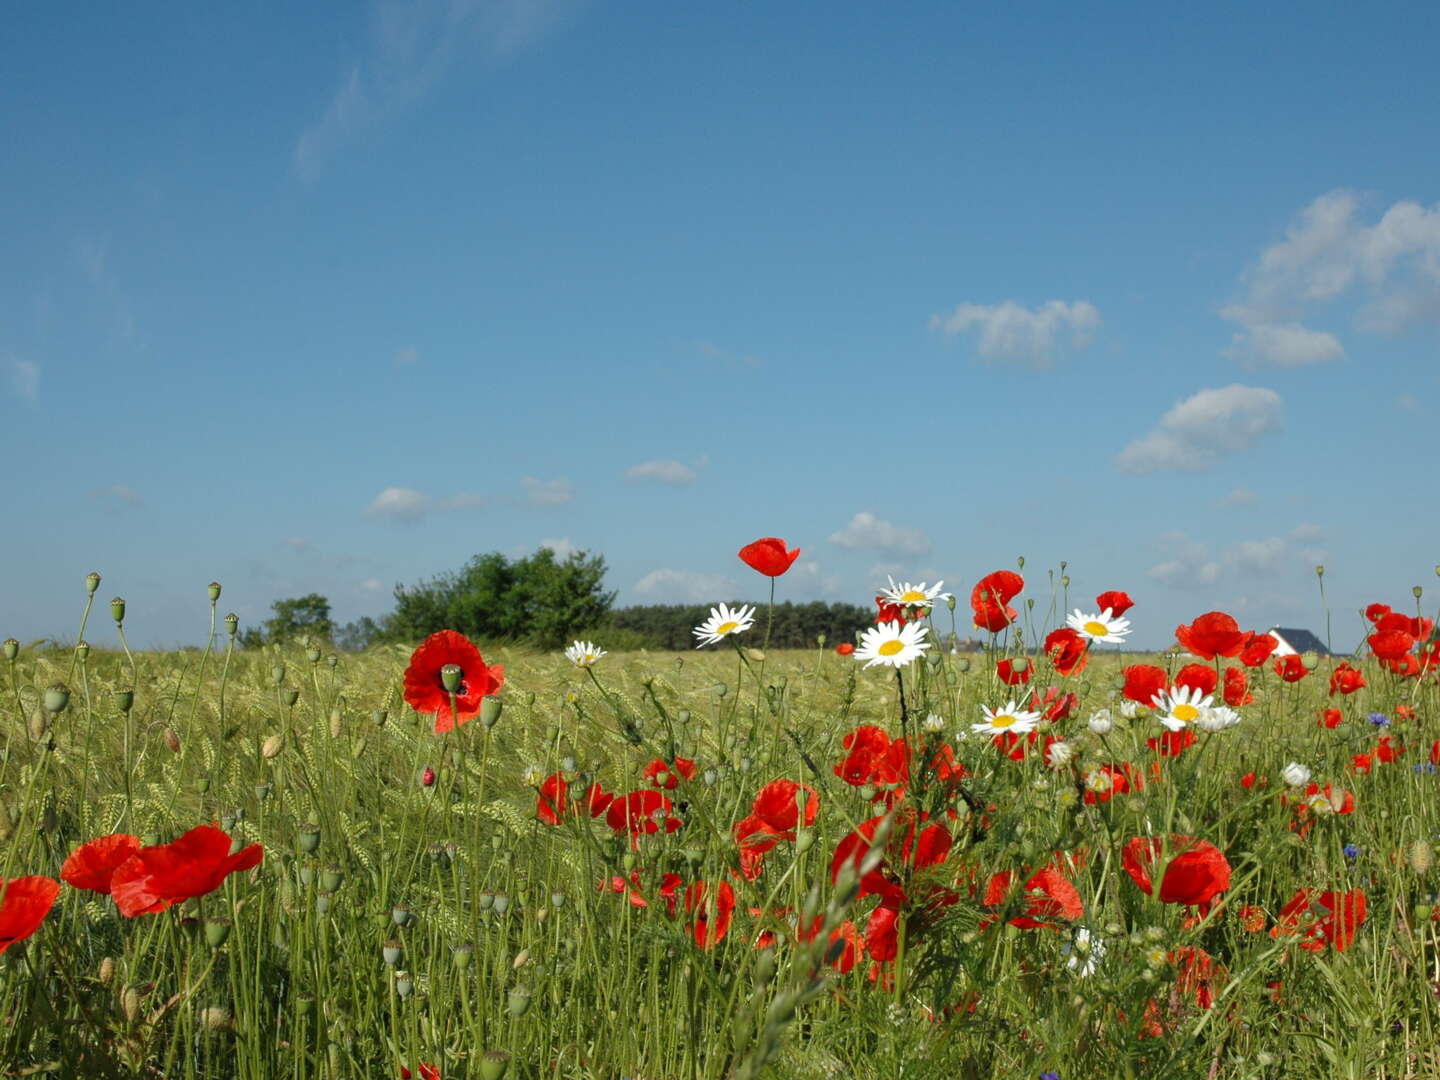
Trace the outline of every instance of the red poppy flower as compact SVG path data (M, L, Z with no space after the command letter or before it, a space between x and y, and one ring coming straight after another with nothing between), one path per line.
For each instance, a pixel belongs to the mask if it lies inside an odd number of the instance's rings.
M1431 763L1440 767L1440 740L1436 740L1431 747L1429 757Z
M1116 795L1141 791L1144 787L1143 775L1140 770L1128 762L1111 764L1103 764L1087 777L1084 801L1088 804L1094 805L1098 802L1108 802Z
M1158 736L1147 738L1147 747L1162 757L1177 757L1185 750L1194 745L1197 739L1192 726L1188 725L1179 731L1165 731ZM1158 770L1159 762L1153 763Z
M1261 667L1279 645L1279 640L1270 634L1254 634L1239 654L1239 658L1246 667Z
M1369 775L1372 770L1373 766L1373 761L1371 755L1367 754L1355 754L1352 758L1352 763L1349 770L1354 773Z
M1381 659L1380 663L1388 670L1397 676L1409 678L1417 677L1421 670L1421 661L1413 654L1405 653L1397 657Z
M1365 615L1372 623L1379 623L1381 619L1391 614L1392 610L1390 606L1382 603L1372 603L1366 608Z
M662 759L657 758L647 765L642 774L645 779L653 786L669 790L675 789L678 785L680 777L690 782L697 774L697 769L694 761L677 756L672 764L668 764Z
M1378 633L1404 633L1416 639L1428 638L1433 628L1432 620L1421 617L1410 617L1398 612L1392 612L1375 622L1375 628Z
M842 642L835 647L836 654L842 656L851 656L855 651L855 645L850 642Z
M878 595L875 599L878 611L875 621L877 625L892 622L902 626L906 623L904 606L891 602L888 598Z
M1367 914L1366 894L1360 889L1344 892L1333 890L1321 891L1301 888L1279 913L1276 926L1271 929L1271 937L1302 935L1301 947L1314 952L1322 951L1328 942L1338 952L1344 952L1352 945L1359 927L1365 922Z
M1207 1010L1214 1006L1214 982L1226 980L1228 970L1203 949L1193 946L1185 946L1167 955L1170 963L1177 968L1176 990L1181 997L1190 996L1199 1008Z
M985 576L972 588L971 601L976 626L996 634L1010 624L1017 616L1016 610L1008 605L1010 600L1020 593L1024 585L1023 578L1017 573L1001 569Z
M250 869L259 864L264 856L260 843L252 844L231 855L231 837L213 825L202 825L190 830L172 843L142 848L114 870L110 883L112 896L122 915L129 917L162 911L189 898L206 895L218 888L229 874Z
M1061 693L1058 687L1047 687L1045 693L1038 696L1033 703L1033 708L1039 711L1046 720L1056 722L1067 718L1077 711L1079 704L1079 697L1072 692Z
M796 839L796 829L802 824L806 827L813 825L818 814L819 798L816 792L810 787L782 777L764 786L753 802L751 814L734 825L733 832L740 849L742 875L752 881L758 878L763 867L763 855L775 847L782 839L792 841ZM802 818L799 802L802 791L804 795L804 813Z
M1128 699L1147 706L1152 705L1156 696L1168 686L1168 678L1164 670L1153 665L1141 664L1124 667L1122 671L1125 681L1122 693Z
M722 881L713 891L704 881L691 884L685 891L684 902L687 913L693 915L695 919L692 930L697 945L704 950L712 948L727 936L735 905L735 896L733 888L728 881Z
M1230 886L1231 868L1224 854L1211 843L1186 836L1172 835L1170 839L1169 858L1160 887L1161 902L1198 907L1202 916L1206 913L1212 900ZM1144 893L1153 894L1152 870L1164 846L1160 837L1145 838L1137 836L1126 843L1122 858L1123 869Z
M1353 813L1356 805L1353 793L1343 790L1336 791L1329 782L1322 787L1316 782L1311 782L1305 789L1304 798L1299 801L1297 812L1302 820L1315 810L1317 802L1323 801L1323 808L1340 815Z
M1211 667L1194 663L1184 666L1177 674L1174 681L1176 687L1187 687L1198 690L1204 696L1212 695L1216 689L1218 678L1216 671Z
M437 1066L427 1063L419 1063L417 1067L419 1080L441 1080L441 1072ZM412 1074L405 1066L400 1066L401 1080L411 1080Z
M1362 673L1343 661L1331 674L1329 685L1329 692L1331 696L1337 693L1348 695L1357 691L1367 685Z
M1267 783L1267 778L1259 776L1258 780L1255 772L1250 772L1243 775L1240 782L1247 789L1252 789L1257 783L1264 787Z
M568 801L568 785L562 773L555 773L545 779L540 786L536 809L537 818L543 823L557 826L571 810ZM612 794L605 792L598 783L592 783L585 797L585 809L593 819L605 813L614 798Z
M1386 735L1379 738L1374 749L1375 756L1383 763L1394 763L1404 753L1406 748L1402 745L1398 746L1392 744L1392 736Z
M1044 649L1060 675L1067 676L1080 672L1086 667L1089 641L1076 631L1068 627L1062 627L1051 632L1044 640Z
M768 577L778 577L788 571L801 552L799 548L787 552L784 540L773 537L764 537L744 546L738 553L739 558L754 570Z
M1212 660L1219 656L1236 657L1251 640L1252 635L1242 632L1233 618L1226 613L1215 611L1199 616L1191 624L1178 626L1176 630L1176 637L1180 646L1201 659Z
M1321 712L1317 726L1322 726L1332 730L1338 727L1343 721L1343 714L1341 710L1337 708L1325 708Z
M1074 885L1054 867L1046 867L1033 874L1024 884L1021 890L1027 900L1023 913L1010 919L1009 923L1021 929L1060 929L1053 920L1058 918L1073 921L1083 917L1084 904ZM1007 901L1017 876L1014 871L1004 871L990 876L982 901L982 906L999 907Z
M1096 598L1096 606L1102 613L1106 610L1110 611L1113 617L1120 618L1133 606L1133 602L1126 592L1115 590L1100 593Z
M25 876L5 882L0 879L0 955L13 944L28 937L38 929L51 909L59 892L59 883L50 878L39 876Z
M1243 667L1227 667L1224 672L1223 691L1223 698L1227 706L1235 709L1252 703L1254 699L1248 688L1248 675Z
M846 758L834 768L835 775L854 787L867 784L891 785L904 783L908 778L909 750L904 740L892 740L883 729L870 725L864 725L846 735L842 741L842 747L848 751Z
M116 833L85 842L71 853L62 866L60 875L63 881L75 888L106 894L111 893L111 881L114 871L142 848L141 841L133 835Z
M652 789L630 792L622 797L616 797L609 805L606 816L607 825L617 832L627 832L632 836L632 840L642 834L650 835L660 831L661 823L655 819L663 812L665 832L670 833L681 827L682 821L669 815L672 805L669 798Z
M996 669L999 679L1007 685L1012 686L1024 684L1028 682L1033 672L1033 666L1027 658L1016 661L1006 658L997 662Z
M457 722L463 724L478 714L484 697L499 692L504 682L504 665L487 667L478 649L463 634L447 629L431 635L414 651L404 677L404 698L417 713L435 715L435 732L442 733L452 730ZM457 716L452 714L449 693L442 682L441 669L452 664L461 667L462 677L455 695Z
M1297 682L1310 674L1310 670L1306 668L1300 655L1293 653L1276 659L1272 669L1285 681L1292 683Z

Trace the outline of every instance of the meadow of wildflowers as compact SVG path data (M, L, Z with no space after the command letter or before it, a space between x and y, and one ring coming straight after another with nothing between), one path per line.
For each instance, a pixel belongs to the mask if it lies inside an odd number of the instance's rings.
M439 633L418 644L337 657L321 642L242 651L210 585L210 645L161 655L128 649L123 599L97 610L98 574L88 578L78 646L62 649L4 644L0 779L0 1067L5 1074L98 1077L530 1077L668 1080L775 1077L1424 1077L1440 1075L1440 950L1434 846L1440 842L1440 645L1418 589L1356 613L1353 656L1273 656L1274 638L1202 610L1155 656L1122 651L1145 609L1122 590L1072 598L1063 565L1037 588L1020 562L947 593L942 584L891 582L876 591L876 622L853 642L819 642L808 653L766 650L766 604L715 607L688 654L607 652L602 636L547 656ZM738 551L774 593L799 553L766 537ZM983 652L952 652L954 635L982 634Z

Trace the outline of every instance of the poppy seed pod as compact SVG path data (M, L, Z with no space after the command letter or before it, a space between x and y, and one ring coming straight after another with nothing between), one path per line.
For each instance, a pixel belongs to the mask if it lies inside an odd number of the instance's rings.
M239 621L238 616L234 613L227 613L224 617L224 622L228 636L233 637L237 636Z
M82 665L88 663L88 659L90 651L90 647L88 643L82 640L75 645L75 653L77 658Z
M282 699L287 707L292 708L298 703L299 691L295 689L291 688L282 691Z
M512 1017L518 1018L524 1015L529 1009L532 999L532 992L529 987L522 984L512 988L507 997L507 1010Z
M312 645L307 650L307 659L313 664L318 664L322 657L322 651L318 646Z
M299 830L298 839L298 845L301 851L307 854L313 853L319 848L321 837L320 827L314 823L302 825Z
M413 991L413 980L409 972L397 971L394 977L394 983L396 991L401 998L408 998Z
M92 596L98 589L101 582L101 575L97 572L91 571L86 577L86 585L87 593Z
M207 594L212 604L216 603L220 597L222 592L222 587L220 583L213 581L207 585Z
M321 870L320 879L320 886L322 890L332 893L338 889L344 880L343 871L337 866L327 866Z
M1417 601L1423 597L1423 588L1419 585L1412 586L1412 594Z
M394 968L403 962L404 955L403 946L397 941L392 939L386 941L382 947L382 957L385 964Z
M43 696L43 705L46 711L53 714L58 714L64 711L68 706L70 693L69 688L62 683L56 682L46 689Z
M3 653L6 660L13 662L18 656L19 648L19 644L18 640L12 637L5 640L3 644Z
M493 728L500 720L503 708L503 701L498 695L488 694L482 698L480 713L481 723L487 730Z
M479 1075L482 1080L503 1080L508 1069L509 1055L501 1051L488 1051L480 1057Z
M271 681L272 686L279 688L283 683L286 672L286 667L283 662L272 666L270 673Z

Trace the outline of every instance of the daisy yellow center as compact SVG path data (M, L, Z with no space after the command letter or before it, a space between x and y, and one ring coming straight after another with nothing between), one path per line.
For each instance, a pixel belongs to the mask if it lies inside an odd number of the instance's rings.
M904 593L900 598L900 603L905 604L910 604L923 603L928 599L925 593L913 589Z
M898 639L893 639L885 642L878 647L877 651L879 655L886 656L892 656L900 652L904 647L904 642Z
M721 635L727 634L732 631L738 626L738 622L732 620L723 623L716 627L714 633Z
M992 717L991 726L999 728L1007 728L1015 724L1017 721L1016 717L1010 714L1000 714Z
M1187 704L1181 704L1173 707L1172 714L1175 719L1188 723L1196 718L1199 714L1199 709L1193 705Z
M1089 634L1096 636L1106 636L1109 632L1109 628L1104 624L1095 620L1090 620L1084 624L1084 630Z

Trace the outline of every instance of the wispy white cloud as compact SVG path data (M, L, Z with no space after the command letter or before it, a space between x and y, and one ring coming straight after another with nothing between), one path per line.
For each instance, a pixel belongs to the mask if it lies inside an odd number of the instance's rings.
M1258 495L1243 485L1236 487L1226 496L1219 500L1217 505L1222 508L1242 507L1255 505L1259 500Z
M6 361L12 392L23 401L32 404L38 400L41 376L41 368L37 363L7 353Z
M486 496L470 493L459 493L441 498L433 498L414 489L401 487L388 487L375 496L365 511L366 517L404 521L417 521L431 513L444 513L483 507L488 501Z
M394 357L394 366L403 368L416 366L420 360L420 353L414 345L406 345L397 350Z
M143 506L143 501L139 493L133 488L127 485L115 484L91 490L89 493L92 498L108 501L118 501L134 507Z
M653 481L674 486L682 486L694 483L698 475L696 470L676 460L665 459L647 461L635 465L626 470L625 477L632 480Z
M566 478L561 477L545 480L530 476L522 477L522 482L529 504L537 506L557 506L565 504L573 500L575 496L574 485Z
M1175 531L1161 535L1160 544L1166 558L1148 569L1147 576L1166 585L1177 588L1199 588L1213 585L1221 576L1223 565L1214 557L1210 545L1191 539L1185 532Z
M381 592L384 587L383 582L378 577L369 577L357 583L356 586L357 591L366 594L375 594Z
M1440 321L1440 202L1429 208L1411 201L1394 202L1373 225L1360 219L1361 199L1353 192L1336 189L1313 200L1287 229L1284 239L1267 247L1242 277L1243 296L1220 310L1221 317L1240 326L1225 353L1247 364L1293 367L1337 360L1344 356L1344 346L1333 333L1311 329L1299 321L1318 310L1354 295L1359 303L1352 322L1359 330L1393 334L1415 323Z
M692 603L712 603L733 598L738 594L734 580L722 575L692 572L665 568L652 571L644 576L634 587L637 593L657 602Z
M1115 458L1115 466L1123 472L1144 473L1163 470L1184 471L1203 471L1214 467L1223 458L1252 446L1268 433L1279 430L1282 420L1281 398L1274 390L1236 384L1222 388L1204 389L1178 403L1164 415L1154 429L1127 445Z
M1164 558L1147 570L1149 578L1178 589L1198 589L1210 587L1223 580L1263 579L1272 580L1325 561L1325 551L1309 546L1296 546L1320 538L1322 530L1312 523L1300 523L1286 535L1239 540L1217 553L1213 545L1193 538L1181 531L1164 533L1157 542Z
M932 550L930 540L923 530L917 528L901 527L881 519L871 511L862 511L855 514L845 528L830 535L829 541L838 546L855 549L866 549L890 552L901 555L926 555Z
M697 347L703 356L727 367L754 370L763 366L764 362L759 356L747 352L725 349L709 341L697 342Z
M1417 411L1419 408L1419 401L1414 395L1407 393L1402 393L1397 396L1395 403L1396 407L1404 411Z
M537 547L544 549L548 549L553 552L557 560L563 561L580 550L572 542L569 537L554 539L542 539Z
M570 0L414 0L408 3L379 3L371 7L368 40L362 58L347 69L320 116L299 134L292 155L293 168L302 181L314 182L332 158L351 142L416 106L439 85L456 65L498 61L531 45L562 23L575 4Z
M297 536L293 536L285 540L285 546L297 552L305 552L311 550L313 546L311 542L306 538Z
M1101 321L1098 310L1086 300L1070 302L1051 300L1032 310L1012 301L990 306L963 302L947 314L933 314L928 325L948 338L975 331L979 333L978 351L986 361L1023 363L1038 368L1049 368L1055 357L1058 344L1065 337L1076 349L1087 346Z
M134 343L137 336L136 322L127 296L119 278L111 266L109 238L81 237L75 240L73 247L75 258L83 274L100 298L102 304L108 308L116 336L128 343Z

